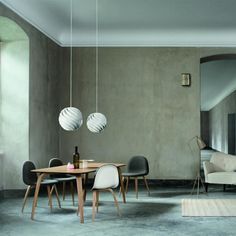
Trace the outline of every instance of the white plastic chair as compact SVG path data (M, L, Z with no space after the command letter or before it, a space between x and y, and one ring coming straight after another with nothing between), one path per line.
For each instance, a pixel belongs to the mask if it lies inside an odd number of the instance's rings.
M95 209L96 207L98 213L99 192L100 191L110 191L113 196L114 200L117 210L119 217L120 215L120 213L117 199L116 198L114 191L112 189L117 187L119 184L119 176L118 172L117 167L111 164L107 164L99 168L96 174L93 187L92 186L93 196L93 204L92 219L94 222L96 211L95 213Z

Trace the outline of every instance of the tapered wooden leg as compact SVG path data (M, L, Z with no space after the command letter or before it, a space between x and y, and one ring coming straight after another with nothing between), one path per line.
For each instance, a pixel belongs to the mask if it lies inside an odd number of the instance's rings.
M62 191L63 199L64 201L65 199L65 194L66 182L63 182L63 191L62 189L63 193Z
M78 207L80 215L80 222L83 223L84 223L84 208L83 210L84 205L83 196L83 192L82 179L81 175L77 175L79 176L76 176L77 189L78 195Z
M207 193L208 191L208 183L205 182L205 189Z
M130 177L126 177L126 194L128 192L128 188Z
M124 189L124 185L122 179L121 170L118 166L117 170L118 168L119 178L120 186L123 199L123 203L126 203L126 198Z
M86 185L87 183L88 177L88 173L84 174L84 178L83 181L84 179L83 184Z
M45 175L44 173L43 173L39 175L37 181L35 190L33 203L32 206L31 218L32 220L34 219L35 209L37 203L38 195L40 187L41 182Z
M95 211L97 199L96 200L97 193L96 192L98 191L94 190L93 191L93 200L92 215L92 221L94 222L96 211Z
M196 178L194 182L193 189L192 187L191 196L193 194L195 187L197 183L198 178Z
M52 210L52 201L51 194L50 187L48 184L47 189L48 196L50 208L51 212Z
M25 194L23 202L22 211L21 212L23 213L26 202L27 198L31 188L31 186L28 186Z
M149 197L150 196L150 192L149 187L147 181L147 180L144 175L143 178L146 188L148 192Z
M125 178L126 177L122 176L122 180L121 180L123 183L124 186L125 179ZM121 194L121 186L119 189L119 197Z
M84 176L84 203L86 200L86 194L87 196L86 186L88 178L88 174L87 172Z
M52 195L54 188L55 185L53 185L50 191L50 195ZM50 205L50 201L48 199L48 205Z
M136 197L138 200L138 178L136 176L134 180L135 180L135 187Z
M74 205L74 186L72 180L70 183L71 192L73 207Z
M119 208L118 202L115 195L114 191L112 189L108 189L111 193L113 196L116 208L117 208L118 215L121 216Z
M98 213L99 201L99 191L96 191L96 210Z
M54 189L55 187L55 192L58 204L59 208L61 208L61 206L58 193L56 185L53 185Z

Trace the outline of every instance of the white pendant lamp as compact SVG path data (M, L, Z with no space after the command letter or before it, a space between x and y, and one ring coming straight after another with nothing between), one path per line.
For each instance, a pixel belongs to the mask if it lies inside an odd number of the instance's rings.
M78 129L82 126L83 122L82 114L80 110L79 109L72 106L72 61L73 57L72 50L72 32L73 6L73 0L70 0L70 12L71 10L70 24L71 28L70 29L70 41L71 45L70 50L70 106L65 108L60 112L59 117L59 123L64 130L69 131L73 131Z
M104 114L98 112L98 3L97 1L99 0L96 0L96 112L89 115L87 119L87 127L90 131L94 133L98 133L102 132L105 128L107 124L107 120Z

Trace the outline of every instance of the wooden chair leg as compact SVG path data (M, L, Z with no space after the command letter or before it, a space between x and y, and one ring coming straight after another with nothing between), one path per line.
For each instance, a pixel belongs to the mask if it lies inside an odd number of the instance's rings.
M54 184L50 190L50 194L52 197L52 195L54 188ZM50 202L48 198L48 207L50 204Z
M62 191L63 199L64 201L65 199L65 194L66 182L63 182L63 191L62 189L63 193Z
M27 198L31 188L31 186L28 186L26 191L25 194L23 202L23 204L21 212L23 213L26 202Z
M138 178L136 176L134 180L135 180L135 187L136 197L138 200Z
M95 212L96 205L96 200L97 202L96 198L96 194L97 195L95 190L93 190L93 202L92 215L92 220L94 223L96 211Z
M70 183L71 192L73 207L74 205L74 186L72 180Z
M147 181L147 180L144 175L143 178L146 188L148 192L149 197L150 196L150 192L149 187Z
M117 209L118 215L121 216L119 208L118 202L115 195L114 191L112 189L108 189L111 193L113 196L115 205Z
M125 178L126 177L122 176L122 180L121 180L123 183L124 186L125 179ZM121 186L119 189L119 197L121 194Z
M96 210L98 213L99 201L99 191L96 191Z
M208 191L208 183L205 182L205 189L207 193Z
M53 186L55 190L55 193L57 200L59 208L61 208L61 206L58 193L56 185Z
M126 177L126 191L125 189L126 193L128 192L128 188L130 177Z
M84 199L84 203L86 200L87 192L86 187L88 179L88 174L87 172L84 176L84 181L83 186L84 184L83 190L84 188L84 194L83 192L84 196L83 194Z
M49 184L47 187L48 198L49 200L50 209L52 212L52 204L51 191Z

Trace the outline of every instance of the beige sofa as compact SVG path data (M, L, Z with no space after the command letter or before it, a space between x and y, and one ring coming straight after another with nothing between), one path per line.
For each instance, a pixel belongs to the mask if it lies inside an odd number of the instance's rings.
M219 152L214 152L216 153L213 153L211 158L210 161L207 161L203 162L204 173L205 175L206 190L207 190L208 184L223 184L224 186L229 184L235 184L236 186L236 156L231 155Z

